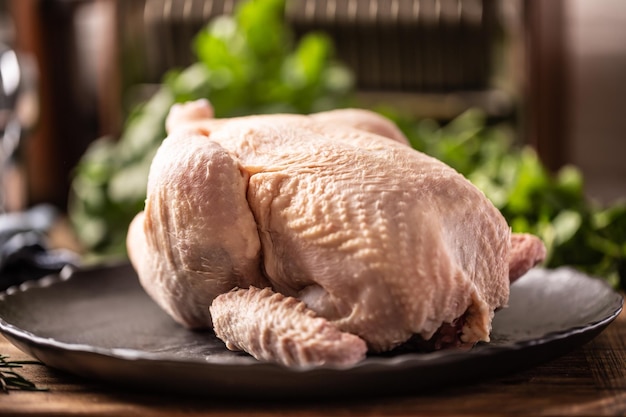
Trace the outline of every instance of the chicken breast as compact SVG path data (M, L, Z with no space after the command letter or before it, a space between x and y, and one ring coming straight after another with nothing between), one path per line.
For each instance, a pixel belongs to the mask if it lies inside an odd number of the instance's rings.
M369 111L352 109L310 115L266 115L214 120L210 103L199 101L173 107L167 120L168 135L155 157L150 172L145 210L132 222L128 236L128 252L145 290L176 320L189 328L212 327L229 348L246 350L255 357L288 365L352 364L362 359L367 351L388 351L416 336L430 341L445 329L458 327L452 344L470 346L479 341L488 341L494 310L507 305L510 278L517 278L546 256L543 244L533 235L512 235L504 218L479 189L447 165L411 148L399 129L388 120ZM313 340L306 334L312 319L322 331Z

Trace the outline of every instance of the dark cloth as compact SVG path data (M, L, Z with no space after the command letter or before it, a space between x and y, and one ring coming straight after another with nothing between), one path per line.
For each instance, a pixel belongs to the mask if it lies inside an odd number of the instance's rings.
M0 214L0 292L11 286L20 284L28 280L37 279L50 274L58 272L67 265L77 265L78 257L74 252L63 250L50 250L47 245L47 233L52 226L58 214L52 206L40 205L23 212Z

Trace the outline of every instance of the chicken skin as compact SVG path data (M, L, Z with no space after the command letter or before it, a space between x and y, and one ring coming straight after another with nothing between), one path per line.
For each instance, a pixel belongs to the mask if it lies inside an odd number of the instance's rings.
M258 358L290 366L351 365L363 359L367 352L389 351L416 336L426 341L439 338L445 329L454 329L453 341L442 346L471 346L479 341L488 341L495 309L507 306L510 280L519 277L545 257L543 242L531 235L512 234L506 220L482 192L449 166L410 147L406 138L392 122L367 110L347 109L309 115L264 115L214 120L211 105L203 100L174 106L167 119L168 135L154 158L149 177L145 209L131 222L127 243L130 258L147 293L178 322L190 328L212 328L230 349L241 349Z

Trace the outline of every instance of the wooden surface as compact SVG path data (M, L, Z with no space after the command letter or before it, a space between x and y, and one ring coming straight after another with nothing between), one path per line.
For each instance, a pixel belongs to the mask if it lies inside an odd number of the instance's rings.
M382 415L405 416L444 416L461 415L483 416L506 415L583 415L588 416L611 415L626 415L626 314L624 313L601 334L591 342L566 355L532 369L479 383L408 396L387 397L340 401L270 402L227 401L217 398L184 398L127 391L58 372L41 365L26 365L18 372L41 387L49 388L48 392L32 392L12 391L8 394L0 394L0 415L108 415L131 416L307 416L375 416ZM11 356L9 360L26 360L31 359L0 336L0 354Z

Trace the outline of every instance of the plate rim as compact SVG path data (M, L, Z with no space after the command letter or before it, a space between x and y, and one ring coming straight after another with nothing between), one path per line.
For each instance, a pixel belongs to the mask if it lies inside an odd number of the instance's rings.
M607 301L607 310L612 311L602 318L584 324L546 333L540 337L534 337L500 345L483 344L468 351L445 350L426 353L411 352L390 356L369 356L364 360L354 365L346 366L333 366L329 365L300 367L288 367L283 365L255 360L251 357L243 357L221 362L191 358L182 359L168 356L163 354L127 348L105 348L87 344L65 342L37 335L7 322L4 317L0 316L0 332L14 344L15 340L27 345L33 344L39 347L71 352L92 354L124 361L136 361L161 362L173 365L187 364L229 369L236 367L244 367L251 370L258 368L262 370L273 369L280 372L293 373L351 371L367 371L372 368L378 371L403 365L412 367L428 364L435 365L441 361L457 363L479 356L488 356L556 343L575 336L582 336L589 332L592 339L619 316L624 307L624 296L615 290L603 279L589 275L568 266L552 269L538 268L550 273L566 271L597 282L607 288L614 295L614 299ZM73 279L80 279L80 276L96 271L100 272L117 268L127 268L130 264L124 260L83 267L66 267L61 272L49 275L37 280L27 281L19 285L11 287L0 293L0 302L16 293L22 293L35 289L41 289Z
M364 396L413 395L456 386L475 383L527 369L565 354L591 340L604 330L622 311L625 297L611 288L604 280L599 282L611 297L606 307L594 313L595 320L586 320L585 324L547 333L529 340L517 340L500 345L486 344L468 351L441 351L429 353L403 353L396 356L369 357L356 365L343 367L332 366L292 367L257 360L247 356L212 361L202 360L201 356L181 358L161 353L132 349L110 349L87 344L69 343L37 335L6 322L3 315L0 319L0 332L17 347L50 367L91 382L101 383L104 388L114 387L143 392L190 397L234 399L238 401L262 401L342 399L358 399ZM79 272L109 273L110 265L75 270L21 286L17 291L26 291L30 288L40 288L81 276ZM595 278L577 271L572 271L586 280ZM117 264L112 267L129 267L129 264ZM7 296L0 293L0 300Z

